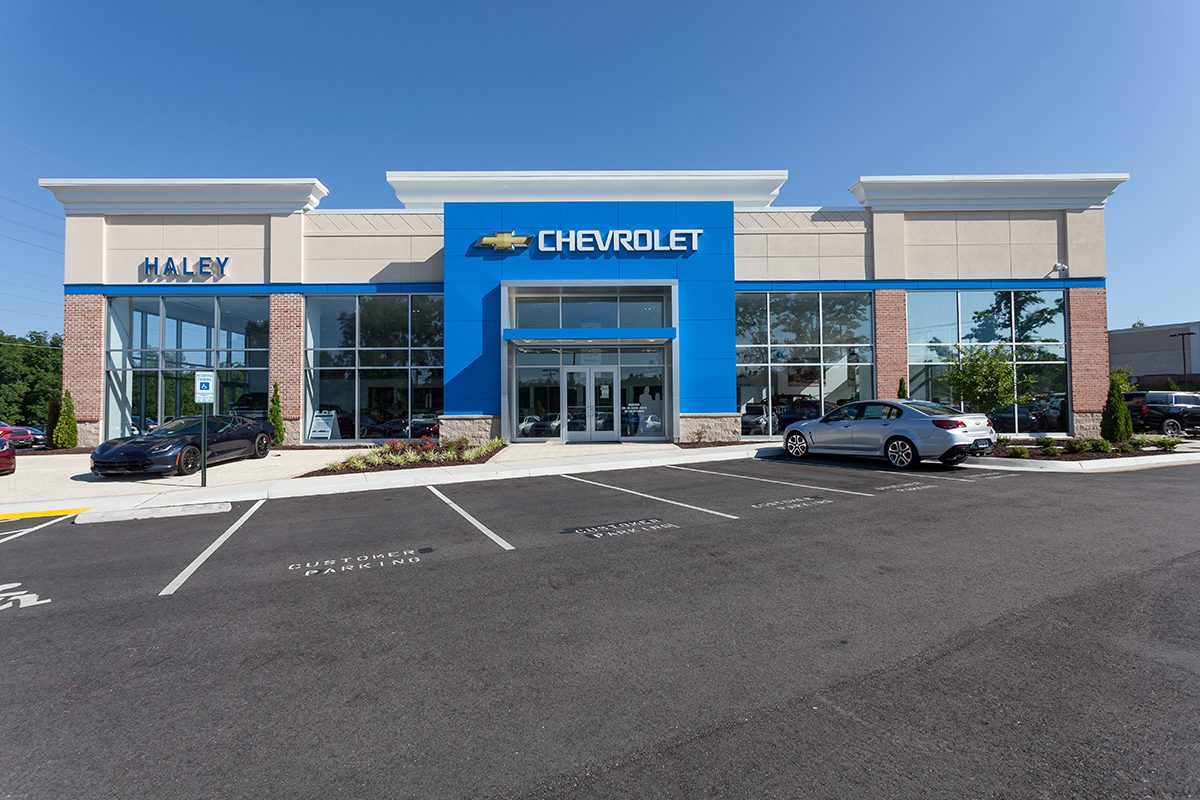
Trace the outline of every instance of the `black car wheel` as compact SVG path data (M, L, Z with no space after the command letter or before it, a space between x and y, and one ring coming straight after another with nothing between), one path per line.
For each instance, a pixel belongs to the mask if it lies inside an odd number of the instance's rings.
M889 463L899 469L907 469L913 467L919 461L916 449L908 439L898 437L889 441L886 446L886 456Z
M191 475L198 471L200 467L201 455L199 449L191 444L182 449L177 458L177 472L181 475Z
M1183 433L1183 428L1181 424L1178 420L1169 418L1162 421L1160 428L1163 435L1174 437L1180 437Z
M785 442L785 450L788 455L793 458L802 458L808 453L808 444L803 434L798 431L794 431L787 435Z
M272 441L265 433L259 433L255 439L253 449L253 458L259 459L264 458L269 454Z

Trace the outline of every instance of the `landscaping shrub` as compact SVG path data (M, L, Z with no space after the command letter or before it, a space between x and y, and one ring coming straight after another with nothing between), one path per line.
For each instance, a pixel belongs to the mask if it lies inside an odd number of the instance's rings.
M1043 446L1041 452L1044 457L1053 458L1060 456L1062 452L1061 448L1052 444Z
M1022 446L1014 446L1008 449L1011 457L1021 459L1029 458L1029 448Z
M1035 444L1043 448L1053 446L1055 441L1053 438L1046 436L1035 439Z
M1105 439L1090 439L1091 450L1095 452L1106 453L1112 452L1113 448L1113 443Z
M53 397L47 402L46 411L45 431L47 434L46 445L51 448L55 446L52 440L60 416L62 403L60 397Z
M1173 452L1176 448L1183 440L1178 438L1165 436L1155 437L1154 443L1158 448L1166 452Z
M284 443L284 422L282 413L278 382L273 383L273 391L270 403L268 418L274 429L273 443L276 447Z
M1125 441L1131 438L1133 434L1132 420L1117 379L1110 375L1110 382L1107 401L1101 419L1101 436L1109 442L1118 442Z
M54 429L51 433L51 437L54 447L66 449L76 447L78 443L78 434L76 416L71 392L68 388L63 393L59 417Z
M1132 441L1125 441L1127 442L1122 442L1117 445L1117 449L1120 453L1127 454L1132 454L1140 452L1140 447L1134 445Z
M1135 435L1128 440L1128 444L1133 448L1137 450L1142 450L1151 444L1147 436L1141 435Z
M897 398L902 399L907 399L908 397L907 384L906 379L902 377L899 381L897 393Z
M1000 446L1005 447L1009 446L1012 441L1011 437L1005 436L997 436L997 445Z
M1065 451L1073 454L1090 452L1092 448L1092 441L1087 439L1073 438L1066 441L1064 447Z

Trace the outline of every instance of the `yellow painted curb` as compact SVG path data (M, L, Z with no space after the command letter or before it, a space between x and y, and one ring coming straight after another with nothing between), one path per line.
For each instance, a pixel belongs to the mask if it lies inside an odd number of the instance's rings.
M29 518L74 515L88 510L91 507L84 507L80 508L62 509L38 511L23 512L7 514L0 514L0 520L7 520Z

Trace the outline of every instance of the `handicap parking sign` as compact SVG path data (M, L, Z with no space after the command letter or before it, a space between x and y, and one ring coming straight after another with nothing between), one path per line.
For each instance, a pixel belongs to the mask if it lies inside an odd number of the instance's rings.
M195 381L194 398L196 403L201 404L210 404L215 403L215 373L211 371L198 371L195 376Z

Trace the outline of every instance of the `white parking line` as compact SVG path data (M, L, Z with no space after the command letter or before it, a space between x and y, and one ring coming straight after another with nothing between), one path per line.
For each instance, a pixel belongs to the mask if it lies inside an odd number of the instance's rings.
M160 592L160 596L166 596L174 594L191 575L234 533L265 503L266 499L260 499L223 533L174 579Z
M730 519L740 519L737 516L684 503L620 487L588 480L570 475L563 475L564 478L626 493L661 502L670 504Z
M0 540L0 544L47 527L57 522L67 519L70 515L59 517L30 528L7 532Z
M943 480L958 482L975 482L975 479L969 479L938 475L932 475L925 472L910 471L906 472L878 469L868 466L861 467L845 466L807 461L799 461L789 460L783 463L792 463L798 466L826 469L832 469L855 472L866 474L874 473L881 474L898 475L913 478Z
M730 473L669 465L668 468L718 476L731 477L783 485L820 491L868 497L874 497L874 494L856 491L810 485L786 481Z
M506 550L512 550L516 548L485 526L468 512L456 504L434 486L426 486L430 491L466 520L477 529L491 539L501 547Z

